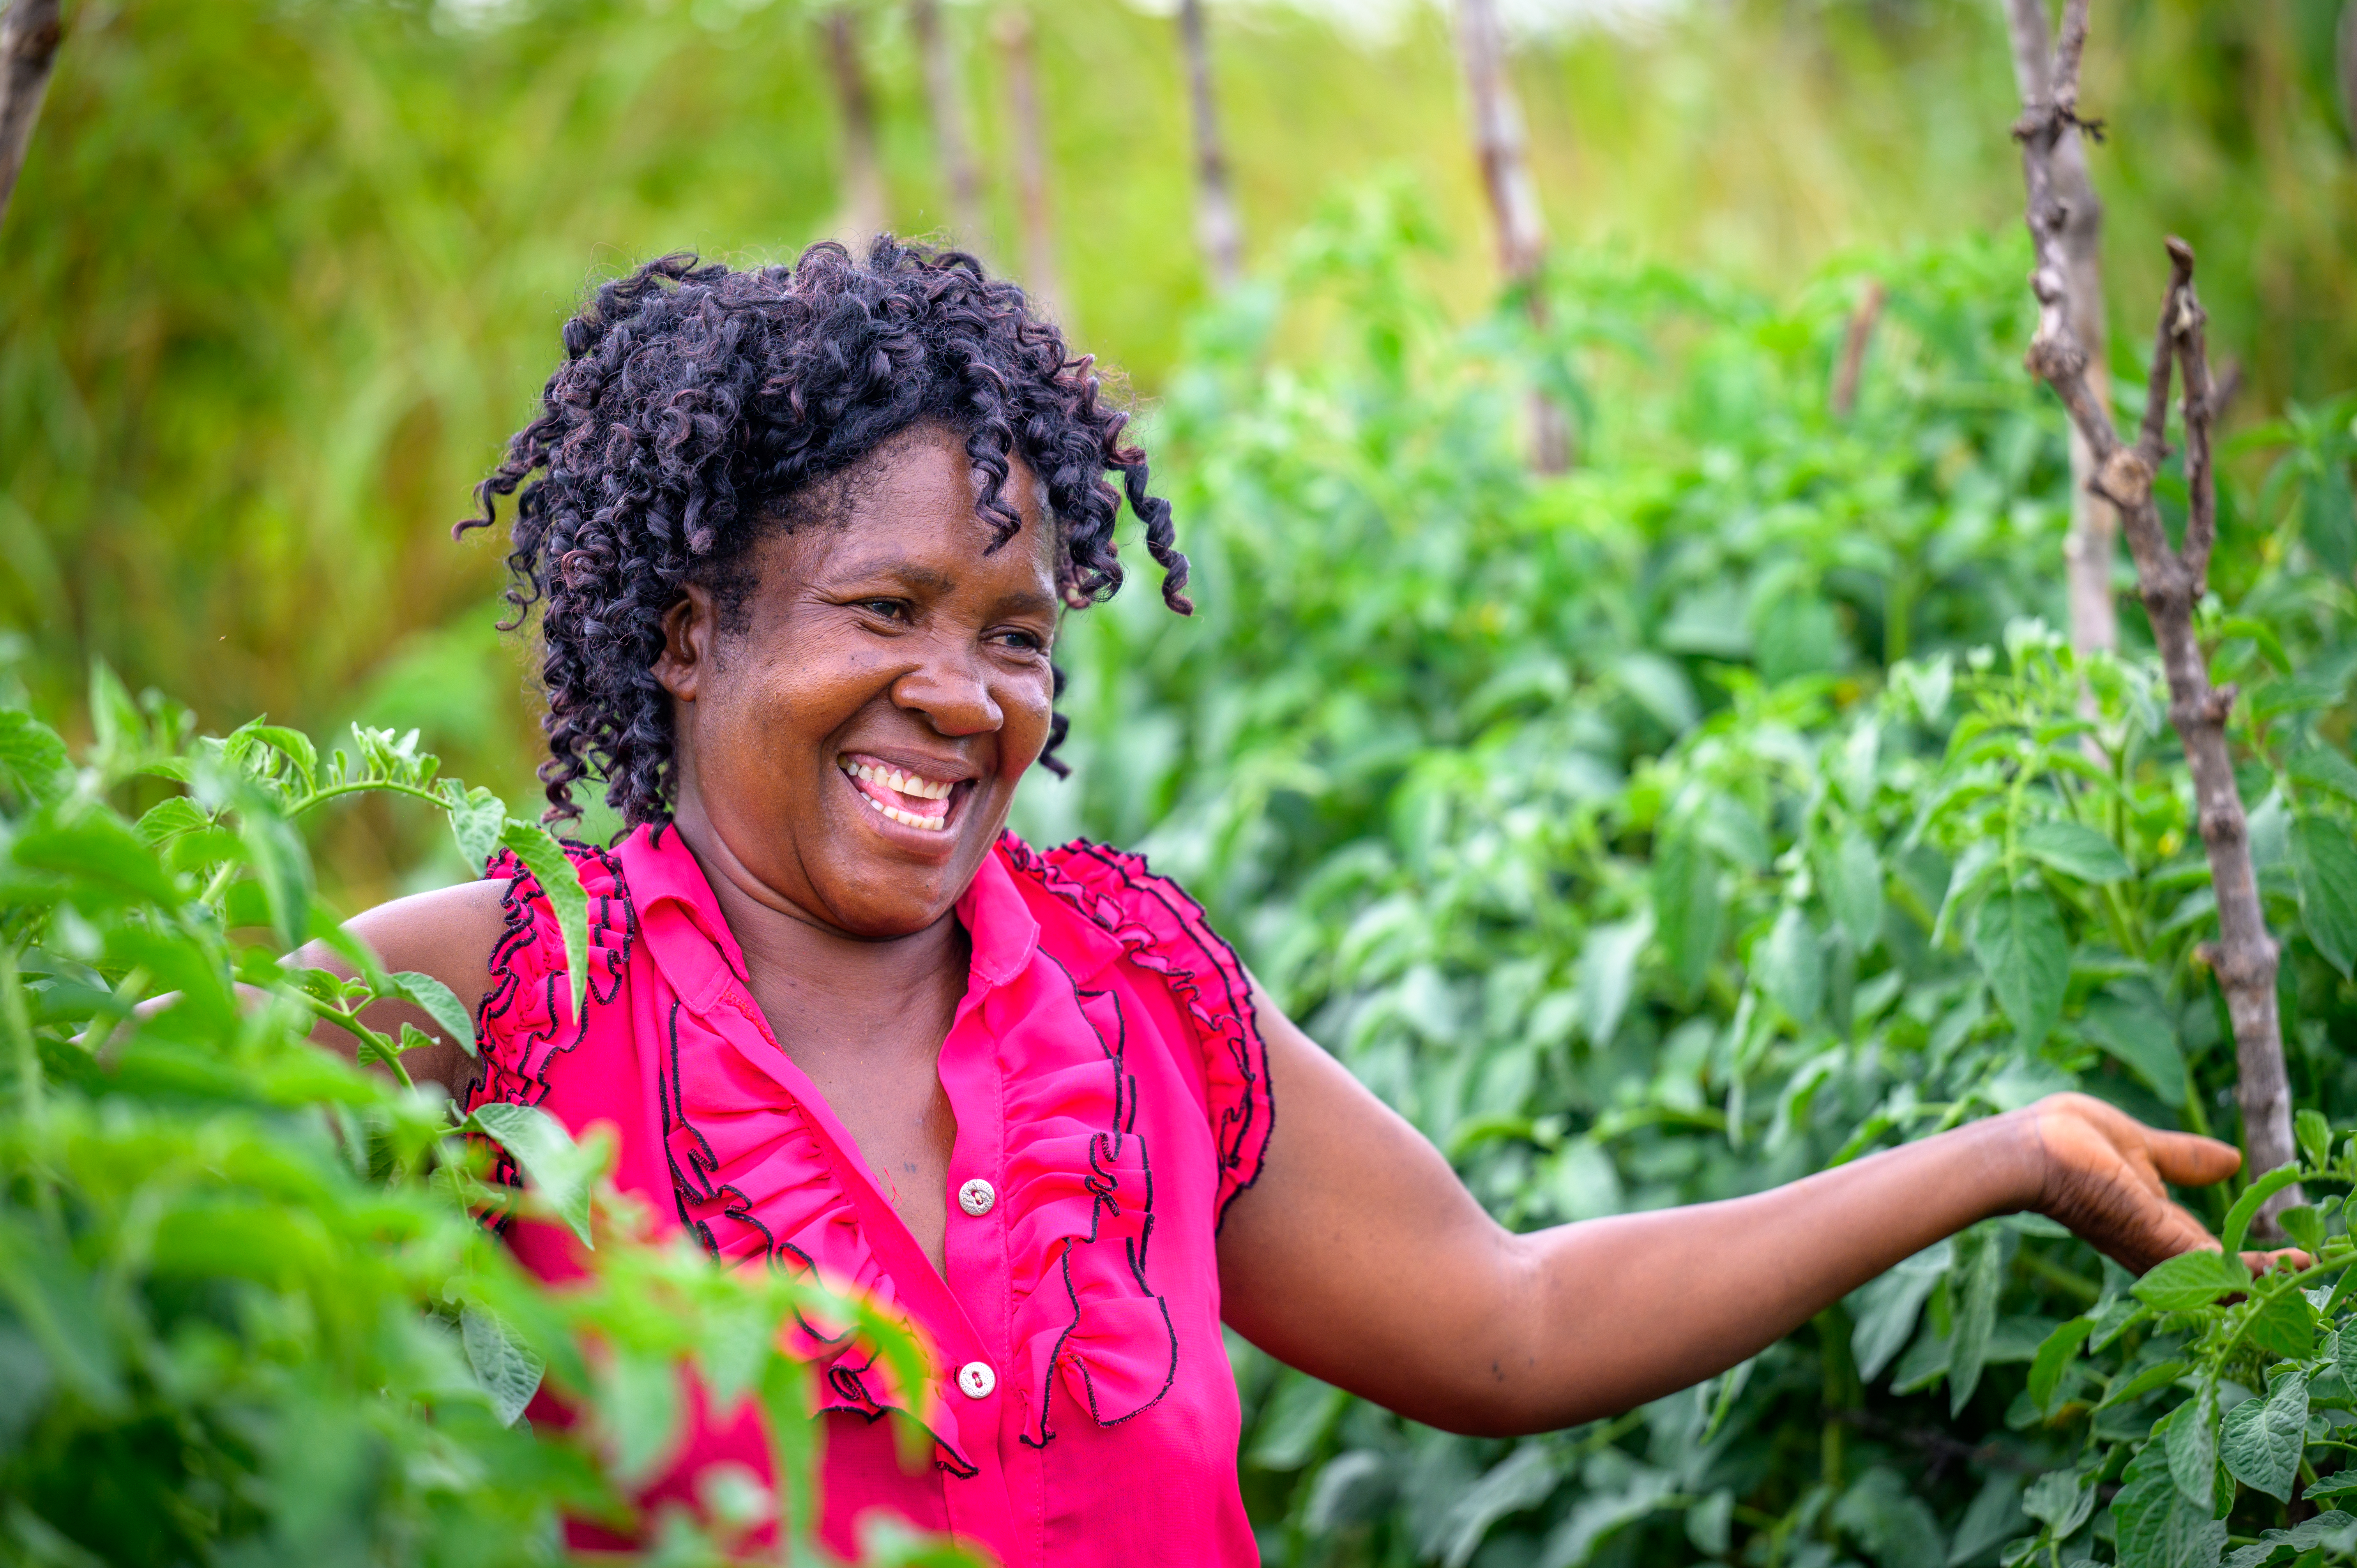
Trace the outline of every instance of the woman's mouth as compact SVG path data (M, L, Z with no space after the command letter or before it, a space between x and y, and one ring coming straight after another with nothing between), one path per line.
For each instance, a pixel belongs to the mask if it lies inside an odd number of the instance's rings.
M930 778L919 772L864 754L843 753L836 763L871 810L892 821L919 831L945 832L962 786L972 780Z

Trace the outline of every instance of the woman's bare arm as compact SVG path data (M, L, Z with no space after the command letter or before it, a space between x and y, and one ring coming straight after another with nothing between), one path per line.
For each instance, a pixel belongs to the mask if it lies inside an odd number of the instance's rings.
M2104 1251L2136 1269L2215 1240L2166 1194L2162 1180L2200 1184L2223 1179L2240 1165L2235 1150L2211 1140L2151 1130L2087 1095L2062 1095L1745 1198L1592 1220L1517 1237L1480 1209L1437 1150L1256 993L1277 1115L1260 1179L1230 1205L1219 1243L1224 1316L1240 1333L1280 1359L1427 1424L1487 1435L1545 1431L1619 1412L1718 1372L1756 1352L1900 1260L1980 1219L2030 1208L2053 1215Z
M481 880L410 896L369 909L346 923L346 929L369 946L387 972L412 971L430 975L449 988L470 1011L478 1008L490 986L490 959L505 929L500 901L508 885L501 880ZM403 1024L414 1024L436 1042L404 1054L403 1065L415 1081L437 1083L457 1095L474 1076L467 1043L451 1041L426 1013L407 1002L382 1001L362 1011L361 1019L369 1026L398 1039ZM298 954L298 962L349 976L352 967L321 943L313 942ZM357 1047L352 1035L324 1022L312 1036L350 1057Z

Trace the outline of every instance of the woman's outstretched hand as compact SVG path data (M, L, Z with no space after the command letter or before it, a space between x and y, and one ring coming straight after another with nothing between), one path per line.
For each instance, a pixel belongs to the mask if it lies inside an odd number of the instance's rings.
M2242 1164L2238 1150L2216 1139L2149 1128L2099 1099L2080 1092L2053 1095L2011 1114L2031 1144L2043 1179L2032 1207L2061 1223L2102 1252L2137 1274L2184 1251L2218 1248L2219 1242L2191 1213L2169 1198L2165 1183L2203 1187L2230 1177ZM2280 1254L2244 1254L2255 1271L2266 1268Z

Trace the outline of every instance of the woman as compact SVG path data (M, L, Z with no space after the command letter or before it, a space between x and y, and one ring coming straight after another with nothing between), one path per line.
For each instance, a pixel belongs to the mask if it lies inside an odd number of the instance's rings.
M1275 1006L1181 891L1132 856L1082 843L1043 854L1002 832L1017 783L1061 737L1051 654L1060 615L1116 590L1114 473L1181 614L1187 570L1145 462L1055 329L970 262L883 241L866 263L823 244L788 268L733 272L669 258L607 287L565 330L568 357L482 497L515 496L512 601L541 607L552 758L541 769L558 816L592 771L631 830L613 849L574 852L594 902L587 1004L573 1017L559 929L531 875L505 858L483 880L387 904L353 923L386 961L485 998L470 1101L515 1100L617 1134L617 1182L729 1264L801 1268L867 1294L920 1330L934 1359L923 1387L893 1387L861 1345L815 1323L785 1329L824 1369L822 1538L847 1554L870 1512L953 1533L1014 1564L1256 1562L1237 1487L1238 1411L1221 1322L1288 1363L1424 1423L1478 1434L1534 1433L1617 1412L1735 1364L1901 1258L1989 1215L2045 1212L2132 1269L2213 1241L2162 1186L2221 1180L2239 1161L2222 1143L2146 1128L2092 1098L2065 1094L1748 1198L1510 1235L1487 1218L1431 1145L1358 1084ZM692 1500L701 1470L723 1457L765 1467L754 1416L698 1406L691 1436L648 1500ZM518 1251L552 1277L582 1266L560 1232L520 1226ZM904 1419L931 1432L932 1465L903 1469L891 1432ZM463 1084L473 1071L448 1045L420 1074Z

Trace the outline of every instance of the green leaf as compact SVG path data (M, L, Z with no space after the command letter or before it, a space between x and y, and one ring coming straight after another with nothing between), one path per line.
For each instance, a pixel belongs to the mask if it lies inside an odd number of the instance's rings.
M1652 932L1652 918L1648 915L1589 929L1578 960L1577 988L1580 1018L1588 1041L1599 1049L1609 1047L1634 991L1637 961Z
M1922 1305L1950 1265L1953 1243L1943 1240L1903 1261L1846 1299L1853 1322L1851 1354L1860 1380L1870 1383L1881 1374L1906 1344L1914 1328Z
M2042 1413L2050 1413L2056 1392L2065 1373L2095 1325L2092 1316L2083 1315L2059 1325L2040 1344L2034 1355L2028 1381L2028 1391L2033 1407Z
M2262 1532L2257 1541L2227 1555L2221 1568L2255 1568L2274 1559L2280 1551L2306 1554L2325 1542L2327 1537L2349 1530L2357 1524L2357 1518L2338 1509L2318 1514L2288 1529L2270 1529ZM2303 1555L2298 1561L2312 1563L2318 1559ZM2311 1490L2302 1493L2305 1498L2318 1494Z
M172 796L159 802L142 814L135 825L139 836L151 846L160 845L167 840L184 833L201 830L210 825L211 819L195 801L184 796Z
M1820 877L1827 906L1856 952L1863 954L1871 948L1881 929L1884 897L1882 865L1872 843L1856 825L1846 826L1826 858Z
M570 984L571 1017L580 1018L587 984L588 900L576 867L555 838L541 826L510 818L501 829L500 843L514 853L539 883L557 918L563 937Z
M1825 963L1822 942L1807 915L1797 904L1786 903L1768 934L1756 944L1751 958L1755 979L1762 993L1796 1024L1805 1026L1814 1021L1822 1002Z
M2304 927L2316 950L2346 976L2352 975L2352 963L2357 963L2357 846L2346 823L2302 812L2295 817L2291 835L2292 858Z
M1665 832L1657 845L1652 874L1652 905L1665 957L1686 994L1700 988L1717 954L1723 931L1725 907L1719 865L1688 826Z
M120 1358L91 1280L69 1255L5 1212L0 1212L0 1295L48 1357L49 1367L61 1381L102 1412L119 1413L125 1406Z
M2214 1509L2217 1475L2217 1423L2215 1384L2205 1378L2191 1400L2169 1414L2163 1440L2169 1472L2182 1498L2206 1514Z
M2184 1376L2190 1369L2186 1361L2170 1359L2150 1365L2115 1380L2097 1406L2099 1410L2125 1404L2156 1390L2173 1384Z
M2304 1108L2297 1112L2295 1119L2296 1139L2310 1169L2320 1169L2330 1165L2332 1131L2329 1119L2320 1112L2311 1108Z
M2185 1063L2175 1027L2157 1000L2140 986L2129 989L2111 988L2091 999L2081 1019L2081 1027L2090 1040L2153 1090L2166 1105L2182 1106L2189 1091Z
M613 1356L597 1390L599 1423L613 1446L615 1473L627 1486L651 1479L659 1463L672 1452L682 1413L679 1370L666 1357L623 1351Z
M1978 1226L1952 1239L1956 1255L1949 1274L1955 1317L1950 1337L1949 1378L1952 1414L1960 1413L1976 1387L1988 1354L2003 1279L2003 1251L1997 1231Z
M1537 1506L1554 1493L1561 1474L1561 1460L1544 1444L1526 1444L1516 1448L1454 1498L1434 1530L1431 1543L1446 1568L1464 1568L1498 1520Z
M71 789L71 768L66 746L56 733L20 709L0 710L0 786L35 808L54 803Z
M299 833L260 792L241 785L237 791L239 836L265 899L274 935L282 952L292 953L302 946L307 933L313 875L307 852Z
M2090 827L2070 821L2050 821L2034 823L2022 830L2018 838L2019 849L2042 864L2078 880L2104 885L2129 877L2134 870L2108 837Z
M2252 1280L2248 1271L2233 1252L2200 1250L2184 1252L2156 1266L2130 1287L2133 1295L2161 1312L2196 1311L2225 1294L2246 1290Z
M455 779L442 786L447 816L460 854L470 870L479 875L500 846L502 831L507 822L504 805L490 789L479 786L461 794Z
M435 977L417 972L396 972L387 975L388 993L409 1002L426 1012L451 1043L457 1044L469 1057L476 1056L475 1026L468 1011L449 988Z
M1960 1568L1984 1560L1988 1553L2022 1533L2026 1521L2019 1501L2025 1486L2021 1476L1997 1473L1987 1477L1959 1521L1943 1568Z
M2314 1256L2321 1254L2326 1234L2324 1221L2314 1206L2302 1204L2287 1208L2276 1216L2277 1223L2293 1243Z
M2357 567L2357 506L2345 468L2339 461L2328 461L2309 476L2302 487L2300 521L2301 537L2325 567L2345 584Z
M2243 1251L2249 1228L2266 1200L2298 1180L2298 1169L2296 1164L2287 1164L2264 1175L2250 1184L2230 1209L2221 1231L2221 1240L2224 1254L2231 1256Z
M2314 1354L2316 1321L2313 1307L2298 1289L2285 1289L2256 1305L2244 1327L2245 1340L2257 1348L2286 1359L2304 1359Z
M2357 767L2338 750L2324 746L2309 749L2294 757L2288 770L2292 779L2298 783L2322 789L2352 804L2357 804Z
M2281 1501L2288 1501L2304 1446L2309 1403L2306 1375L2295 1367L2272 1380L2266 1397L2250 1399L2226 1413L2220 1434L2218 1451L2221 1461L2236 1479Z
M2214 1568L2227 1535L2225 1523L2188 1501L2177 1486L2160 1444L2147 1444L2129 1464L2112 1504L2117 1568Z
M2053 1470L2038 1477L2024 1492L2020 1506L2029 1517L2047 1525L2055 1540L2066 1539L2078 1530L2093 1511L2097 1492L2090 1478L2068 1470Z
M1996 894L1983 904L1975 918L1972 949L1992 992L2023 1045L2034 1049L2043 1042L2060 1014L2069 975L2070 946L2050 900L2042 889L2026 888Z
M590 1158L554 1117L538 1108L506 1102L492 1102L476 1107L464 1124L503 1145L558 1214L587 1247L595 1247L590 1233L590 1187L595 1171Z
M461 1337L467 1358L502 1425L512 1426L537 1391L544 1372L545 1359L511 1333L495 1316L469 1305L461 1311Z

